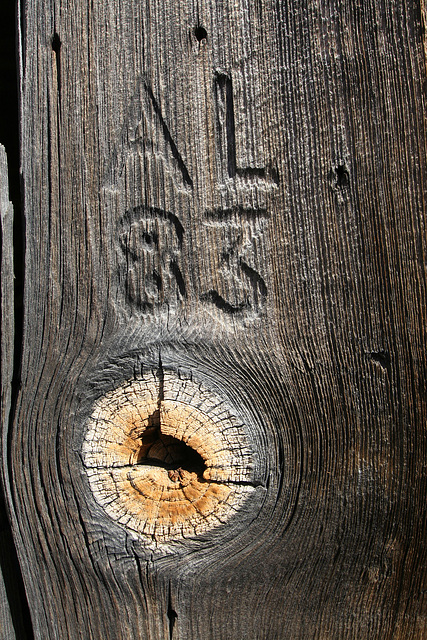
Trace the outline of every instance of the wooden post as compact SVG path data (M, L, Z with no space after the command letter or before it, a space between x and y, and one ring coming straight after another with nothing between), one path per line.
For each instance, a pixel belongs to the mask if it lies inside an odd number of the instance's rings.
M14 209L9 197L7 158L4 147L0 144L0 213L1 279L1 376L0 421L2 428L2 438L7 438L8 426L11 415L12 392L14 361L14 339L15 335L14 318L14 290L13 225ZM0 477L0 637L4 640L15 640L28 638L25 621L27 614L17 558L9 520L7 514L5 496L9 490L7 472L7 463L6 456L7 442L3 441L2 448L3 453L2 470Z
M4 422L3 451L10 514L36 638L188 640L423 638L426 634L426 258L425 15L418 4L404 0L322 1L221 0L22 1L19 8L22 162L26 231L25 309L20 391L12 422Z

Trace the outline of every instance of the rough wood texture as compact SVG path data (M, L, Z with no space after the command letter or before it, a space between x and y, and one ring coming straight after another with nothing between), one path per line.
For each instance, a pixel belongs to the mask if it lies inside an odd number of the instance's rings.
M7 434L11 403L11 390L13 371L14 335L13 286L13 207L9 199L7 159L4 147L0 144L0 208L1 252L1 390L0 423L2 427L2 435ZM3 495L4 482L2 477L0 484L0 637L6 640L11 640L15 638L12 615L5 580L3 575L7 570L7 553L2 553L3 549L9 550L11 544L10 529L7 518Z
M108 1L22 0L20 22L22 154L27 238L22 386L13 427L7 438L12 474L10 507L36 638L217 640L414 639L426 638L426 293L425 174L426 170L424 8L406 0L334 0ZM169 376L190 381L222 400L242 427L257 471L252 494L222 525L153 549L144 538L111 517L93 492L84 456L94 408L123 384L150 379L160 363Z
M7 435L11 409L13 372L14 366L14 271L13 248L13 207L9 199L8 173L6 151L0 143L0 216L1 278L1 382L0 422L2 438L6 439ZM3 457L0 480L0 639L5 640L25 639L26 635L21 602L19 571L11 530L7 515L4 494L8 484L5 474L7 467L6 461ZM8 445L4 439L2 449L4 457Z
M13 257L13 207L9 199L7 156L4 148L0 143L0 191L1 273L1 394L0 415L3 438L7 433L7 428L2 428L9 420L11 405L11 392L13 373L14 336L14 280Z
M226 525L238 509L251 497L256 485L251 454L243 428L231 414L221 399L204 390L190 380L183 380L161 369L155 373L144 374L142 378L121 386L100 399L93 409L82 450L84 462L92 491L96 500L112 518L124 525L129 532L137 532L150 549L163 545L163 552L167 551L165 544L184 538L193 538L215 527Z

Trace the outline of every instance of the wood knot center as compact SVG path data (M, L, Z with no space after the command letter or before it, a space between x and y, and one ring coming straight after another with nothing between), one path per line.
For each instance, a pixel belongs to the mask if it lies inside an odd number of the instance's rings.
M141 438L141 446L138 453L136 462L140 464L159 464L170 470L174 470L178 467L196 473L201 476L206 468L205 462L200 454L182 441L170 435L163 434L161 430L160 419L159 417L159 423L146 429ZM155 414L161 414L158 410Z
M252 485L252 454L247 442L246 429L223 400L190 380L182 380L172 372L156 372L152 371L140 380L133 380L108 393L96 402L89 419L82 451L84 463L94 497L110 517L128 528L160 544L170 540L194 536L226 522L243 503L254 489Z
M189 483L187 472L179 466L178 469L170 469L168 472L168 477L174 482L179 482L184 486Z

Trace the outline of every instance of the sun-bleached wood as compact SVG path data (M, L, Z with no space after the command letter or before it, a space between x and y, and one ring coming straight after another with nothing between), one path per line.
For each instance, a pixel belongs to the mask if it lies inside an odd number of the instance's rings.
M93 409L87 428L83 449L83 458L90 485L96 500L105 510L107 514L131 532L140 534L156 547L171 540L195 537L215 527L225 525L252 493L254 484L252 458L244 428L233 415L222 400L190 380L184 380L161 370L160 374L148 371L142 379L130 381L100 398Z

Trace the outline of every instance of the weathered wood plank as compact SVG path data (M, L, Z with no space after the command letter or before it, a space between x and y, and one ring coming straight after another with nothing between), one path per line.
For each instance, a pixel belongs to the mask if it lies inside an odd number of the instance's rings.
M403 0L273 2L165 0L77 3L41 0L23 3L21 20L22 152L27 238L22 390L8 446L13 476L11 501L20 531L17 540L37 638L192 639L422 638L426 633L426 411L425 58L421 7ZM209 510L208 527L197 524Z
M2 426L2 435L7 433L8 429L6 425L8 423L11 406L11 389L13 373L14 335L14 317L13 302L14 298L13 267L13 207L9 199L7 159L4 147L0 144L0 202L1 258L1 389L0 422ZM2 553L3 549L10 549L10 540L5 545L5 541L0 539L0 636L6 640L15 638L12 616L4 578L6 553ZM0 485L0 537L5 538L9 529L3 497L3 481Z
M11 391L13 372L14 334L14 282L13 259L13 206L9 199L7 159L4 147L0 144L0 215L1 247L1 376L1 424L4 425L8 421L11 404ZM2 434L7 433L7 429L2 429Z
M6 440L10 418L14 364L14 269L13 246L13 206L9 199L8 172L6 153L4 147L0 144L0 198L1 278L1 391L0 414L1 435L3 440L2 452L4 457L6 450ZM27 637L22 604L21 581L11 529L7 515L4 497L4 487L8 484L4 474L7 465L3 459L0 486L0 639L5 640L13 640Z
M25 594L22 589L22 582L19 565L17 561L15 548L10 526L7 516L4 500L1 495L0 510L0 639L5 640L24 640L31 637L31 626L27 618L28 614L26 604Z

